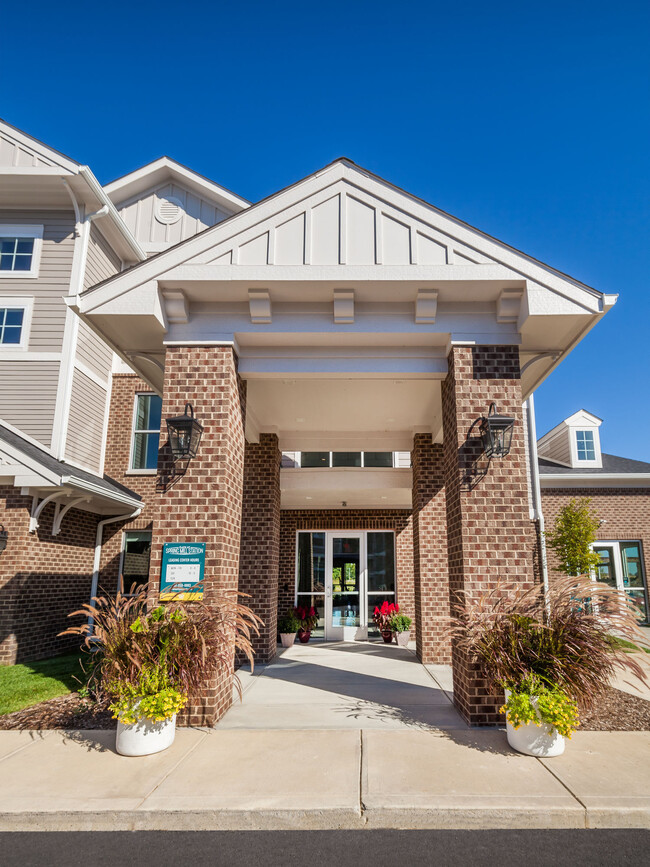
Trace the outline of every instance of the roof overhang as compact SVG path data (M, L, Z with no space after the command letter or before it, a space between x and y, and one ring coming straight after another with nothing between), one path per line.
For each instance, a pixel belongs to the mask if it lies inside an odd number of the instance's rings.
M553 473L540 473L540 485L542 489L547 488L557 489L562 488L650 488L650 473L626 473L622 474L608 473L575 474Z

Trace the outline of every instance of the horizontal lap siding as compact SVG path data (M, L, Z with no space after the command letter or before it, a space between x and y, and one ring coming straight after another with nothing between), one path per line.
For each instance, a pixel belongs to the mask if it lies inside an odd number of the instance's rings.
M26 434L46 446L51 445L51 440L59 372L59 362L24 361L0 361L0 417Z
M99 471L101 459L103 429L107 392L79 370L74 370L66 446L66 458L95 472Z
M0 293L7 295L34 297L34 308L28 350L42 352L57 352L61 350L67 307L62 299L69 294L70 279L74 247L74 218L72 212L47 211L41 212L5 209L0 212L0 224L43 225L43 242L38 278L16 279L0 279Z
M98 230L92 225L89 238L84 283L84 289L103 281L121 270L121 260Z

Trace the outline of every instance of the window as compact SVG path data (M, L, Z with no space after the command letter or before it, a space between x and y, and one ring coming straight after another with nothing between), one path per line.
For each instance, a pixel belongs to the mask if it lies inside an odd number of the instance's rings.
M24 312L24 308L4 308L0 307L0 345L20 346L23 326Z
M640 541L603 541L592 544L593 550L600 556L600 562L594 570L594 577L598 580L620 590L624 590L637 609L640 622L647 623L649 618L647 599L647 589L643 567L643 561Z
M577 457L578 461L596 461L596 456L594 434L592 430L578 430L576 433Z
M362 467L375 468L394 467L392 452L300 452L300 466L304 468L327 467Z
M137 394L136 398L131 461L131 470L156 470L157 466L161 420L162 400L159 396L152 394Z
M33 298L17 297L9 297L0 295L0 350L4 352L15 350L26 350L28 341L33 303Z
M151 532L144 531L124 533L124 544L122 556L122 564L121 575L124 592L128 593L134 583L139 585L147 583L149 575L149 566L151 546Z
M43 226L28 225L24 226L10 225L0 225L0 278L33 278L38 276L38 271L43 231Z

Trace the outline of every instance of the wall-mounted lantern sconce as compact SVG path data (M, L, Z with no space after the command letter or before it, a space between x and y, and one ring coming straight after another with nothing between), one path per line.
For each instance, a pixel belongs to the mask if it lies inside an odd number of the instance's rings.
M496 405L493 401L490 405L488 415L481 419L480 430L484 451L488 459L507 456L510 450L515 418L510 416L501 415L496 412Z
M8 534L6 530L0 525L0 554L6 549L7 545L8 538Z
M174 460L191 459L196 456L203 431L203 427L194 417L193 406L186 402L184 415L166 420L169 442Z

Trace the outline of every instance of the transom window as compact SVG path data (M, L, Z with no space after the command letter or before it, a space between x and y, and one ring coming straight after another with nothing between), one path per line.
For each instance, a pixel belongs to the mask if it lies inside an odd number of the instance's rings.
M393 452L301 452L300 459L300 467L305 468L328 467L393 467Z
M162 399L156 394L137 394L135 407L131 461L131 469L142 470L155 470L157 466L161 421Z
M24 308L14 307L4 307L0 306L0 345L13 346L20 346L22 341L23 324L25 312Z
M28 272L32 270L32 266L34 247L34 238L6 237L0 237L0 271L4 272L9 271Z
M594 434L592 430L578 430L576 433L577 457L578 461L596 461L596 456Z

